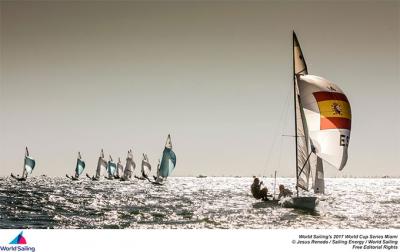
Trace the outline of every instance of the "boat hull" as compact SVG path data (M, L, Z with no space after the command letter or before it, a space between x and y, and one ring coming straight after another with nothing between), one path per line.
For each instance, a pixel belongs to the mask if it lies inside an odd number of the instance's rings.
M318 198L316 197L291 197L291 200L285 201L282 203L283 207L293 208L307 210L315 210L316 207L318 203Z
M22 177L18 177L11 173L11 177L18 181L23 181L21 182L26 181L26 178Z
M279 200L275 199L271 200L263 201L265 200L263 200L259 202L257 202L253 204L252 203L253 208L271 208L280 207L279 202Z

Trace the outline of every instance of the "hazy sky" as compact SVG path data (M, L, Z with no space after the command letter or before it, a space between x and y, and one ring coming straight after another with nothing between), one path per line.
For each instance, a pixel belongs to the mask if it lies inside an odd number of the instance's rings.
M25 145L29 146L31 154L38 162L33 175L62 176L73 173L77 151L81 151L87 165L87 172L93 174L101 147L107 154L125 159L127 150L133 147L136 163L141 163L141 152L147 152L153 167L162 153L167 135L171 132L173 147L178 159L174 176L199 175L269 175L278 168L278 176L295 176L294 138L280 136L293 133L292 76L292 29L296 31L311 74L319 75L336 83L344 90L352 106L353 119L348 163L341 174L331 167L326 168L327 177L343 174L358 176L383 175L400 175L400 2L270 2L196 2L154 2L150 3L118 2L9 2L1 1L0 156L0 176L21 172Z

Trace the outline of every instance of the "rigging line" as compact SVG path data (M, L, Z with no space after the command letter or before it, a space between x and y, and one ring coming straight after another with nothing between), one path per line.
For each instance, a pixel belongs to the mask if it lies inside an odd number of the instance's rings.
M304 137L306 136L302 136L296 135L298 136L292 135L288 135L284 134L280 136L291 137Z
M281 136L280 138L280 144L278 148L278 154L279 154L278 158L277 169L280 170L282 162L282 156L284 143L283 140L284 140ZM287 122L288 121L289 111L289 98L291 94L291 90L290 90L288 94L286 106L286 111L285 111L282 123ZM282 126L281 129L281 134L283 134L287 129ZM291 89L291 85L290 87L289 85L289 89ZM286 123L285 126L289 125Z
M301 74L303 72L307 72L307 67L304 68L300 71L294 74L296 75ZM304 74L303 73L303 75L304 75Z
M284 122L285 118L287 117L288 109L289 98L291 93L291 85L289 85L288 84L286 93L287 93L285 101L282 107L279 120L274 131L273 132L273 140L268 152L266 161L265 166L265 171L269 169L268 168L270 164L272 156L272 151L273 151L276 144L277 139L279 130L282 126Z
M304 164L303 165L303 166L300 171L299 174L300 175L304 169L305 167L305 166L309 160L310 157L313 152L310 152L310 153L307 158Z

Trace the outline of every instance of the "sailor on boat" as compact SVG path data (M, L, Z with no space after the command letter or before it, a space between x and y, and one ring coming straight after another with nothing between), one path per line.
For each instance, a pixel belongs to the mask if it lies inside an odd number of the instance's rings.
M264 186L262 189L261 187L263 184L262 180L260 183L260 179L256 177L254 177L254 180L252 185L251 186L251 191L254 198L263 200L264 201L269 201L268 196L271 196L269 195L268 194L268 188Z
M19 181L26 181L28 174L31 174L35 166L35 160L31 157L29 156L29 152L27 147L26 147L24 163L22 176L20 177L19 175L15 176L15 175L11 173L11 177Z
M293 195L293 193L288 189L284 187L285 186L281 184L280 186L279 184L279 192L278 199L281 199L283 197L289 197Z

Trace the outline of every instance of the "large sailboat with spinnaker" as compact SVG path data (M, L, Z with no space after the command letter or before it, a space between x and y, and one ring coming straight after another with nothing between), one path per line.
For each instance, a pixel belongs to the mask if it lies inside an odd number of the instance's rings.
M347 161L351 127L351 111L350 104L346 96L340 87L332 82L321 77L309 74L303 54L295 32L293 30L293 84L295 135L296 175L296 195L292 197L290 201L284 201L285 206L314 210L318 202L317 196L301 196L302 191L308 191L310 188L310 179L313 183L312 188L315 194L324 193L325 189L324 176L324 166L329 165L341 170L343 169Z

